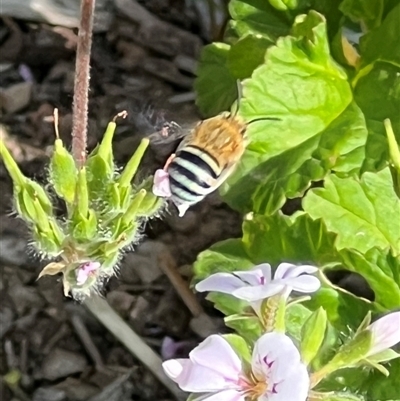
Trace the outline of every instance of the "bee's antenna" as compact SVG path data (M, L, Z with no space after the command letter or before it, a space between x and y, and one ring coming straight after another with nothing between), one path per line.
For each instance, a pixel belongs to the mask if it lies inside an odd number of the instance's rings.
M253 123L255 122L268 120L275 121L282 121L282 119L273 117L259 117L261 118L257 118L252 120L246 123L249 124Z
M235 110L230 112L230 116L234 117L236 116L238 112L240 107L240 103L242 96L242 89L241 82L238 78L236 81L238 96L237 100L234 104L232 108Z
M240 107L240 103L243 96L243 91L241 83L242 82L238 79L236 82L237 86L238 96L236 107L235 114L236 115Z

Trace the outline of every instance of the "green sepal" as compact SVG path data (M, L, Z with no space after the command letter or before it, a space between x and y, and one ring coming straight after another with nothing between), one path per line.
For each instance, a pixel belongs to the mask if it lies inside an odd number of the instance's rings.
M121 187L119 183L116 183L115 185L119 192L120 204L120 206L119 204L121 210L125 210L127 209L129 205L129 201L132 193L132 186L125 186Z
M372 315L371 311L368 311L368 312L363 320L357 329L355 335L357 335L366 329L371 323Z
M109 253L105 259L102 265L102 272L108 274L112 274L114 270L114 268L117 263L119 259L120 255L119 251L118 250L113 253Z
M105 189L113 177L114 173L114 166L112 142L116 127L116 123L113 121L108 124L101 143L92 151L88 158L86 163L88 176L88 183L89 191L97 195L104 193Z
M26 178L22 173L18 166L9 152L7 148L2 140L0 140L0 155L2 156L5 166L11 177L14 184L19 186L22 187L24 186L26 179Z
M32 204L35 210L35 213L36 217L34 223L41 231L47 232L50 230L49 221L49 216L44 212L38 199L34 197Z
M121 203L121 196L118 185L117 183L112 183L109 187L109 198L108 196L109 205L108 205L110 210L116 210L120 209Z
M64 147L61 139L56 139L54 152L50 164L50 181L54 188L57 195L63 199L64 199L67 204L72 205L74 201L78 171L74 160L72 156Z
M342 346L328 364L323 367L318 373L317 371L318 376L322 375L324 377L329 374L335 371L343 368L355 366L358 363L367 355L372 345L373 341L373 336L370 330L365 330L356 335L354 338Z
M110 169L106 162L97 154L90 156L87 161L87 176L88 186L90 193L94 196L101 196L104 192L112 178L113 174L113 169Z
M152 192L147 192L141 203L138 208L137 214L138 216L142 216L149 217L157 213L157 211L161 208L165 201L161 198L156 197Z
M104 134L102 141L97 150L97 155L101 157L105 162L107 166L109 171L112 172L114 167L113 156L112 142L114 135L116 127L116 123L112 120L108 125Z
M53 218L49 220L49 224L52 235L54 239L54 242L60 246L60 248L63 243L65 238L65 236L62 229L54 218Z
M122 224L124 225L128 225L130 221L134 220L137 215L138 215L139 207L141 206L142 202L145 198L147 192L144 188L138 191L138 192L133 198L127 210L124 214L121 219Z
M373 355L372 355L365 359L370 363L380 363L387 362L400 357L400 353L397 352L390 348Z
M76 189L76 211L78 214L86 219L88 218L89 202L89 197L87 184L86 173L86 168L82 167L79 171Z
M311 390L307 399L307 401L364 401L364 397L346 393L344 392L325 392L327 393L313 391Z
M111 254L113 254L133 242L136 236L139 226L137 221L133 220L127 225L120 224L120 228L118 234L114 236L115 239L102 245L101 249L106 258Z
M311 315L306 321L303 326L301 332L300 354L301 354L303 362L307 365L314 359L318 352L324 340L327 323L327 314L325 310L321 307L314 311Z
M73 229L73 237L78 240L90 240L96 235L97 231L97 218L94 210L90 209L88 211L87 218L81 215L75 215L74 221L76 222Z
M125 167L119 178L119 183L121 188L123 187L130 186L131 182L137 171L137 169L140 163L149 144L149 139L144 137L141 141L137 149Z
M50 199L42 187L38 183L26 178L22 187L18 185L14 185L14 197L17 210L21 217L30 222L36 223L40 217L36 214L38 212L47 216L47 218L53 216L52 205Z
M34 197L32 197L30 193L24 188L23 188L19 195L17 199L20 201L18 209L21 213L22 217L31 222L34 223L38 220L38 218L36 214L36 209L34 203Z
M44 232L40 231L36 228L34 228L32 233L35 245L40 251L50 256L58 256L61 251L60 245L56 241L53 235L49 232Z
M388 377L390 374L389 370L387 369L379 363L376 362L369 359L365 359L359 362L358 366L362 366L365 365L370 366L375 369L377 370L385 376Z

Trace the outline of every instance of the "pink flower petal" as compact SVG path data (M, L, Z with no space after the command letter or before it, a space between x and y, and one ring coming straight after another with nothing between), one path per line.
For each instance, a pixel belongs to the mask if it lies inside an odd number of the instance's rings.
M153 187L152 191L155 196L164 197L170 197L171 193L169 181L169 174L165 171L161 169L157 169L154 175L153 183Z
M278 284L270 283L272 284L261 286L249 286L237 289L232 294L237 298L245 300L249 302L253 302L270 297L279 293L286 287L282 284Z
M308 374L306 366L303 364L298 364L295 369L291 369L291 372L286 376L284 380L276 383L274 387L274 392L266 399L269 401L305 401L308 396L310 384L309 374Z
M287 263L281 263L278 267L274 275L274 279L285 279L297 277L301 275L302 274L312 274L318 271L318 270L319 269L314 266L308 265L303 265L297 266L293 264Z
M198 292L211 291L221 292L223 293L232 294L233 291L246 285L241 280L230 273L217 273L211 275L207 278L203 280L196 284L195 288Z
M300 355L298 350L289 337L281 333L271 332L263 335L256 343L253 351L252 360L252 371L259 377L267 377L272 371L275 380L279 381L283 379L290 368L300 362Z
M310 383L309 377L306 366L300 360L300 355L298 350L293 343L290 338L283 334L274 332L265 334L256 342L252 358L252 371L259 381L265 380L269 386L267 394L258 400L273 401L305 401L307 397Z
M190 360L188 359L172 359L167 361L163 362L162 366L166 374L173 380L177 382L178 382L180 377L184 372L190 368L192 364Z
M372 323L367 329L371 331L373 336L373 343L371 348L369 352L368 351L368 356L372 356L389 348L400 342L400 312L394 312L386 315Z
M241 360L226 340L221 335L211 335L205 340L189 354L189 357L192 362L207 368L213 371L224 378L227 384L233 385L236 388L242 368ZM232 388L232 386L224 388Z
M311 293L316 291L320 288L321 284L318 278L313 276L307 275L303 275L295 278L285 280L285 282L288 286L292 287L293 290L300 292L307 293Z
M266 263L264 263L257 266L262 272L266 283L270 282L272 279L272 270L270 264Z
M263 272L260 268L256 267L252 269L245 271L237 271L233 272L233 274L241 279L244 283L245 284L252 286L256 286L264 283L265 280Z
M182 390L189 392L197 392L204 393L215 392L229 388L226 383L225 377L208 368L198 365L187 359L177 359L175 360L171 360L165 361L162 365L166 374L173 380L175 381Z
M81 286L81 285L86 284L85 283L91 274L99 269L101 265L99 262L86 262L79 266L75 271L77 284Z

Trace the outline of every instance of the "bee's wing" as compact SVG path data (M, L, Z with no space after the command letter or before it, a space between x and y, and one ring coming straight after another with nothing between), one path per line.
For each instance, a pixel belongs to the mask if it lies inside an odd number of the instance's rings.
M171 143L184 137L188 134L188 130L183 129L180 125L172 121L170 122L165 122L160 130L148 136L150 143L156 146L159 145L163 145Z

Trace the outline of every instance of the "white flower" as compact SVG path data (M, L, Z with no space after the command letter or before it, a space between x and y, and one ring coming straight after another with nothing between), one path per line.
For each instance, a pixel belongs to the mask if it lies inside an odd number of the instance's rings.
M210 336L191 352L188 359L182 359L170 360L163 363L163 367L167 375L178 384L181 389L188 392L199 393L199 397L194 397L193 401L243 401L247 400L258 401L305 401L307 397L310 383L309 376L305 365L301 362L299 353L290 338L283 334L277 333L266 333L256 342L253 352L250 372L247 370L243 371L241 360L224 338L218 335Z
M278 266L273 279L271 277L271 266L268 264L261 264L250 270L227 273L216 273L201 281L195 287L198 292L211 291L226 293L249 302L256 302L280 293L287 297L293 290L304 293L311 293L317 291L320 286L320 282L318 278L310 275L318 271L316 267L308 265L302 265L298 266L287 263L283 263Z

